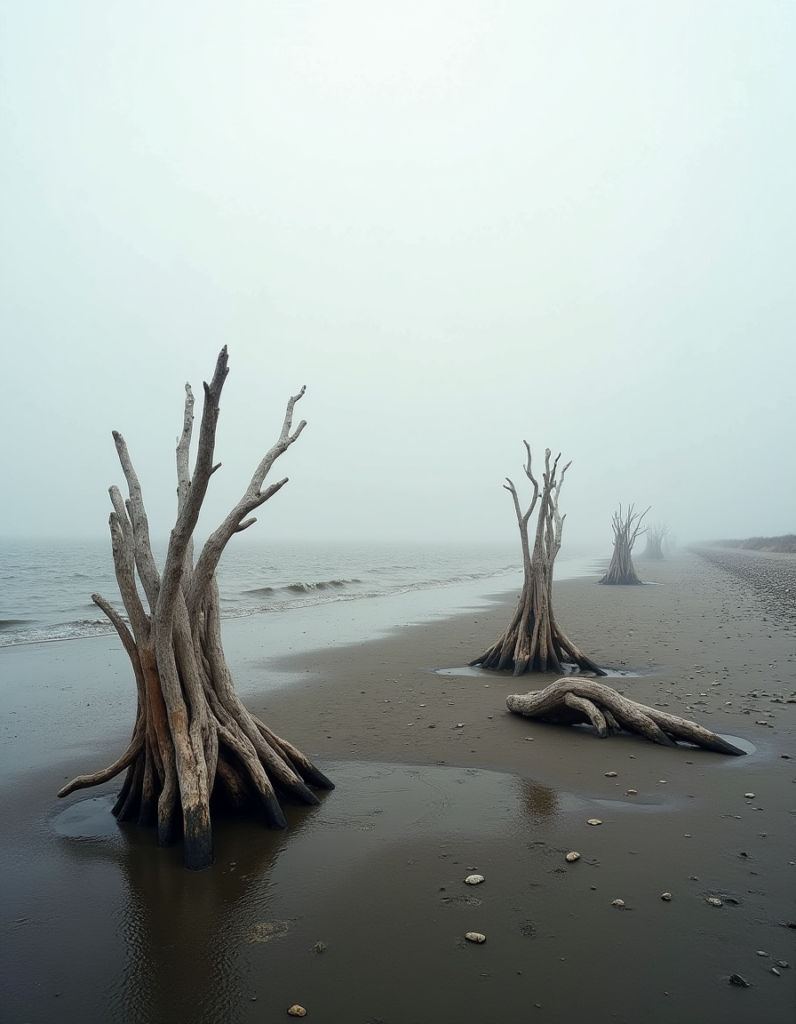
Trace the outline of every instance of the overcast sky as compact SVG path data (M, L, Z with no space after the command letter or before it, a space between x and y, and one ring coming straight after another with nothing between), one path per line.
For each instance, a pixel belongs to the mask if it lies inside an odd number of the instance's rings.
M3 344L0 414L0 535L104 535L110 483L123 483L109 431L123 431L142 479L155 533L165 535L174 520L174 441L181 427L184 381L200 392L222 344L229 344L230 362L205 525L209 530L240 496L257 462L278 434L288 396L306 383L299 411L309 427L276 468L291 484L259 512L257 539L512 540L516 528L503 477L522 480L523 438L541 461L546 446L573 460L561 496L566 541L611 540L611 514L620 502L652 507L649 519L666 521L680 540L782 533L796 529L796 260L796 3L762 0L353 2L6 0L0 16L0 313Z

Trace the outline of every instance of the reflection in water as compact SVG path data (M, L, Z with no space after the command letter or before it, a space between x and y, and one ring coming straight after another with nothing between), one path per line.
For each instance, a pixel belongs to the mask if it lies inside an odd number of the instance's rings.
M515 778L514 782L518 790L521 802L528 816L532 821L539 822L550 818L559 811L559 794L554 790L525 778Z
M436 919L433 948L449 948L448 920L472 909L450 885L461 886L466 864L488 864L493 894L503 875L491 845L499 838L500 851L525 847L530 837L538 838L559 807L556 792L527 780L478 769L350 762L333 766L338 789L323 796L320 807L288 809L289 829L274 833L253 820L225 819L214 828L217 861L211 870L195 873L184 870L179 846L159 851L151 833L114 822L100 800L71 805L53 824L75 893L101 874L107 879L96 910L86 911L75 932L93 934L115 951L98 980L96 967L81 958L82 981L100 1003L98 1017L84 999L80 1017L113 1020L114 1024L253 1023L300 994L317 1005L352 1007L351 975L361 971L359 997L383 1004L386 979L367 970L373 948L383 949L392 976L401 954L390 937L395 931L405 934L440 911L440 885L457 897L447 918ZM311 951L318 943L329 944L332 952L321 957ZM333 954L344 947L348 950L344 972Z
M126 889L115 924L125 939L127 952L123 973L114 980L108 995L112 1019L120 1024L170 1024L175 1021L214 1022L231 1020L230 1007L246 997L240 960L244 942L264 942L286 934L290 922L267 920L268 878L281 852L303 831L316 808L289 808L289 830L277 833L252 820L222 819L214 829L216 862L210 870L196 873L184 870L180 848L156 849L151 832L144 833L135 826L120 826L111 819L123 841L116 836L106 843L63 841L75 870L87 870L87 861L105 860L118 863Z

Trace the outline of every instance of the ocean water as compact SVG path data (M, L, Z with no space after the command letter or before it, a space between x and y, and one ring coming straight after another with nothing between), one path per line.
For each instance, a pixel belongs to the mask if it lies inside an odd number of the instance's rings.
M452 613L457 608L459 590L463 601L479 591L485 593L509 590L522 582L519 546L497 545L289 543L247 542L236 545L234 540L225 553L218 571L223 619L283 612L342 602L362 602L396 595L425 593L443 588ZM91 593L99 593L121 610L109 541L34 540L0 540L0 647L63 640L113 633L112 627L91 600ZM595 558L590 551L564 549L556 561L556 579L588 574ZM166 545L155 546L155 557L161 566Z

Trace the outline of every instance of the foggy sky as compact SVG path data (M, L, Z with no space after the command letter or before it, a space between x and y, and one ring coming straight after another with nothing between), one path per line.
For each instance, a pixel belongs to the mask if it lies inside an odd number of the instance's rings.
M122 430L141 477L155 535L165 535L174 520L174 456L186 379L199 395L222 344L229 344L231 371L225 389L205 526L211 529L242 493L256 464L278 434L288 396L307 384L298 412L310 425L274 471L291 483L259 512L256 539L512 540L516 529L503 477L521 482L524 438L540 463L546 446L573 461L561 495L566 540L611 542L611 514L620 502L652 507L649 519L667 522L680 541L796 530L794 299L796 4L769 0L434 2L123 2L6 0L0 43L0 313L4 355L0 409L0 535L104 535L109 509L107 486L123 482L109 431Z

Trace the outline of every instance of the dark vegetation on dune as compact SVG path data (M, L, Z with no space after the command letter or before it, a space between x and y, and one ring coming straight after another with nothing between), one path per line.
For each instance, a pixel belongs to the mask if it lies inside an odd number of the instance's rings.
M710 542L710 546L768 552L783 553L796 553L796 534L792 533L776 537L754 537L742 540L721 540Z

